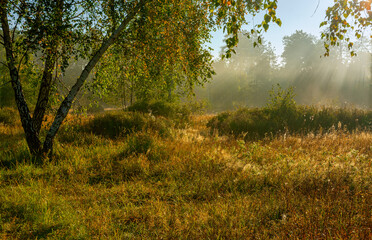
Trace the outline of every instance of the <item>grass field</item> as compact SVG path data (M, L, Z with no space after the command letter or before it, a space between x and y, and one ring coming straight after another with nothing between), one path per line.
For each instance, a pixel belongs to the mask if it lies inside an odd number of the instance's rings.
M206 125L211 116L193 116L188 124L181 129L165 123L153 124L165 120L160 117L144 123L139 130L113 137L82 130L93 121L89 118L70 117L61 130L55 143L55 157L51 160L35 160L29 155L20 124L10 125L0 123L0 239L371 239L372 188L372 133L363 131L346 132L341 130L320 134L285 135L253 141L245 141L240 137L212 135Z

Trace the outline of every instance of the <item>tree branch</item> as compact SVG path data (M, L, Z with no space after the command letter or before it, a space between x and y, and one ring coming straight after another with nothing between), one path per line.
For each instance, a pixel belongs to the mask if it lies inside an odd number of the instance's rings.
M84 10L79 13L73 16L70 16L72 17L65 19L68 21L75 19L85 14L86 10Z
M12 32L12 38L11 39L13 43L14 41L15 33L18 25L21 18L21 15L18 16L18 17L15 25Z
M18 12L18 17L16 21L16 23L13 29L12 34L12 41L14 41L15 34L17 27L20 22L21 19L24 14L24 9L25 7L23 6L23 9L22 7L18 8L19 14ZM21 2L21 6L22 5L26 5L27 4L23 1L19 1Z
M50 153L52 149L53 144L53 140L57 132L63 121L66 117L71 107L73 101L80 89L82 87L90 73L98 62L102 57L107 50L116 40L120 34L136 16L140 10L145 4L147 0L140 0L140 2L136 5L131 13L126 16L126 17L117 29L113 32L111 36L103 42L100 48L91 59L84 69L80 76L64 100L61 104L58 110L54 120L47 134L43 147L43 153Z
M318 9L320 4L320 0L318 0L318 1L315 11L314 9L314 13L310 16L313 17L314 16Z
M56 83L58 80L59 85L60 83L61 85L67 92L68 93L71 89L68 88L70 87L67 87L65 83L64 83L62 79L56 77L55 80ZM74 103L77 102L78 106L81 107L82 107L82 103L81 105L79 97L77 97L74 102Z
M0 64L4 65L6 68L9 68L7 64L3 62L0 62Z
M0 85L0 88L12 82L13 81L10 81L6 82Z
M18 65L18 69L22 68L21 67L22 62L24 58L27 54L28 50L28 46L26 50L27 51L25 51L20 60Z

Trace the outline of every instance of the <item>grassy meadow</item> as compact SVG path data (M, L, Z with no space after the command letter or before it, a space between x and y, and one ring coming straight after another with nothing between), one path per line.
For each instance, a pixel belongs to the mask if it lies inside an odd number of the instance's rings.
M366 129L331 128L325 131L289 132L252 139L243 134L226 134L207 126L216 126L215 116L202 115L182 116L176 120L151 114L115 112L90 116L70 115L55 139L53 159L34 159L29 154L20 122L0 122L0 239L371 239L372 214L372 171L371 167L372 151L372 132ZM229 125L221 122L224 130Z

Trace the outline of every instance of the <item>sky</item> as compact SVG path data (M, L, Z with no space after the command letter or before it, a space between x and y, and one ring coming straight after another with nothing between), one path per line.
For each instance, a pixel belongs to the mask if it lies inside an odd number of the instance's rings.
M297 30L302 30L313 35L320 38L320 33L321 29L319 27L320 23L325 20L325 13L327 8L333 4L333 0L278 0L277 16L281 18L282 22L282 26L281 27L271 24L268 32L263 35L265 40L270 42L274 48L277 55L281 55L283 48L282 40L284 36L288 36L292 34ZM214 50L212 53L215 57L219 57L220 48L224 45L223 41L224 35L222 30L213 33L213 38L210 45ZM252 23L257 24L262 21L263 17L259 16L254 17L248 16L248 21L250 22L250 26L244 26L243 29L250 30L252 27Z

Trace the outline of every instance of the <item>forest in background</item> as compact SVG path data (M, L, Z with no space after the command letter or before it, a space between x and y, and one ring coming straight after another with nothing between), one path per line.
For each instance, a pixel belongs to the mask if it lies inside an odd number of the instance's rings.
M324 42L316 37L300 30L283 38L284 52L279 57L269 43L263 39L261 45L254 46L256 37L247 38L244 32L240 34L240 42L235 49L236 53L228 59L217 58L211 66L215 73L210 80L197 82L195 86L185 86L184 76L175 74L171 71L164 71L161 75L164 79L165 84L161 81L152 81L150 76L140 71L144 66L142 62L128 66L124 66L126 57L119 53L110 53L105 56L105 61L96 68L95 75L90 77L87 86L74 103L74 110L102 111L106 108L120 108L127 107L138 101L145 101L192 102L205 107L207 112L217 112L235 109L239 107L264 107L268 102L271 91L278 83L283 89L293 87L295 95L295 99L298 104L326 106L369 108L372 100L371 93L372 89L371 84L371 56L372 42L366 38L362 38L355 43L354 49L358 55L352 57L345 44L332 48L330 56L324 57ZM56 73L54 92L52 98L51 105L61 101L71 87L87 61L82 59L77 61L73 60L64 73ZM31 61L22 68L21 73L24 77L25 93L30 102L35 104L37 99L37 80L42 72L39 65L41 60L37 56L30 56ZM2 85L0 87L0 107L15 106L7 68L3 64L0 68ZM2 48L0 57L4 58L4 52ZM225 50L221 48L221 55Z
M213 65L216 72L211 81L201 88L197 88L196 93L197 98L206 101L211 111L216 112L235 109L239 107L262 107L268 103L271 90L278 84L284 89L293 87L297 104L324 106L371 108L372 94L371 75L372 69L371 54L372 44L371 40L364 38L360 39L354 46L357 56L350 57L350 53L345 44L332 48L330 56L324 57L324 42L316 37L302 31L297 31L291 35L283 38L284 50L281 56L277 56L270 43L264 40L262 45L254 47L254 39L246 39L243 32L235 54L229 59L217 59Z

